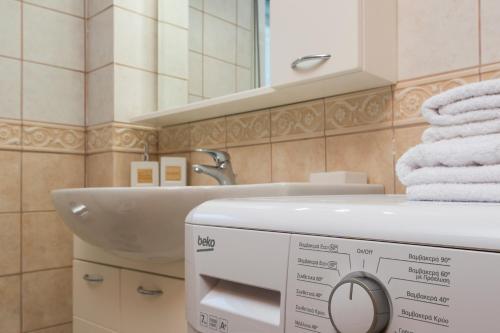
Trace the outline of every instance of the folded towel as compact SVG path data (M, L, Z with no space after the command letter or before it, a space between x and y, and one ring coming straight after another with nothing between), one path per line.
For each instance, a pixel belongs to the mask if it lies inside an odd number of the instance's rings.
M500 87L500 80L490 80L469 84L452 89L428 99L422 106L422 116L432 125L444 126L465 124L471 122L484 121L496 119L500 119Z
M484 166L451 167L426 167L415 170L400 180L407 186L441 183L446 184L461 183L465 184L498 183L500 186L500 165L488 165Z
M500 202L500 184L428 184L424 185L418 185L407 187L407 196L409 200L438 201L448 201L471 202Z
M398 161L396 168L397 175L403 184L408 185L407 178L410 174L421 168L444 167L467 167L493 165L500 164L500 134L493 134L491 135L477 136L440 141L432 143L424 143L416 146L407 151Z
M494 134L500 133L500 118L492 120L468 123L460 125L446 126L432 126L425 130L422 136L422 141L425 143L430 143L443 140L481 135ZM500 115L500 110L498 112Z

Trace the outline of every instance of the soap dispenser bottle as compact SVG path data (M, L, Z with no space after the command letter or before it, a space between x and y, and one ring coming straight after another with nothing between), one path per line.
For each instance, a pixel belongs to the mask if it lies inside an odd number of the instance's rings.
M131 178L130 182L132 187L144 187L159 186L159 163L155 161L149 161L149 148L148 144L144 144L144 148L143 161L133 161L131 164Z

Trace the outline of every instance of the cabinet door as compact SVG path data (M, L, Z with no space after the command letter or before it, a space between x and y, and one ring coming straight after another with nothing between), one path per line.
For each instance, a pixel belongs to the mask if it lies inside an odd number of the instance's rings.
M126 270L122 270L121 274L122 280L121 290L122 304L121 322L122 324L120 333L136 333L140 332L157 333L184 333L187 331L185 315L185 305L184 284L183 280L169 278Z
M73 333L115 333L115 332L86 321L75 317L74 319L73 317Z
M118 331L119 323L119 304L120 306L119 291L120 280L119 275L119 269L101 265L75 260L73 270L73 308L74 316L114 331Z
M270 0L271 52L271 79L273 86L291 83L301 80L319 79L323 76L335 74L340 74L360 70L361 25L360 27L361 0L316 0L312 1L296 0ZM331 59L304 61L295 68L291 68L291 64L298 58L307 56L322 55L320 54L331 55Z

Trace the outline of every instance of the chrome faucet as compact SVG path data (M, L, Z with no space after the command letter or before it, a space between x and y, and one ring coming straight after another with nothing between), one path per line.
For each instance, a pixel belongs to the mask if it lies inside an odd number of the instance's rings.
M197 164L192 165L192 170L197 173L201 174L205 174L212 177L216 179L220 185L235 185L235 177L230 160L230 155L226 152L201 148L202 149L195 149L196 152L201 152L209 154L214 160L216 165L214 166L207 165Z

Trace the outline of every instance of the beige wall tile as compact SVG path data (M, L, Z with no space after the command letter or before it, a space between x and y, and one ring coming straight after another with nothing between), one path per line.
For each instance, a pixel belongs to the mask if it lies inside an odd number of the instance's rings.
M84 74L79 72L30 63L25 62L23 66L23 118L29 120L58 123L83 126L84 125Z
M63 325L52 327L34 331L31 333L72 333L73 331L72 323L68 323Z
M20 119L21 115L21 61L0 57L0 73L2 73L2 80L0 80L0 117L16 119ZM0 13L1 11L1 7L5 2L0 3ZM1 36L0 38L0 44L1 42Z
M226 122L225 118L218 118L214 119L196 122L191 124L191 137L190 135L191 148L220 148L225 146L226 138Z
M189 54L189 93L194 94L200 96L203 94L203 56L198 53L190 51Z
M104 9L109 7L113 4L113 0L86 0L87 4L86 6L87 8L87 17L89 17L93 16L99 12L103 11Z
M251 0L237 0L237 24L247 29L252 29L253 21L253 1Z
M70 322L72 319L72 268L59 269L23 274L22 281L22 295L23 299L22 310L22 323L23 331L29 331Z
M24 48L23 50L25 59L53 65L84 71L84 20L82 19L29 5L23 5L23 28Z
M244 67L236 67L237 82L236 80L237 87L237 91L243 91L253 89L254 87L252 75L252 72L248 69L243 68Z
M23 270L25 272L60 267L71 266L73 254L72 248L73 240L72 232L66 227L63 221L56 212L39 212L35 213L24 213L22 222L23 226L22 242Z
M189 17L189 0L162 0L158 2L158 20L163 22L167 22L181 27L188 28L190 24Z
M423 79L410 81L399 83L395 86L394 97L394 126L422 123L426 121L421 117L421 106L423 102L434 95L438 94L452 88L469 83L479 81L478 69L456 72L444 75L440 75Z
M218 182L213 178L207 175L195 173L192 169L193 164L199 164L214 165L214 161L208 154L196 152L191 152L189 158L190 163L188 165L189 185L195 186L214 185L218 185ZM226 149L219 149L224 151Z
M159 133L159 149L160 153L168 153L190 151L191 125L189 124L182 124L173 126L162 128Z
M325 138L317 138L306 140L285 142L272 144L272 182L308 182L310 173L325 171Z
M481 63L484 64L492 63L500 61L500 2L496 0L481 0L481 49Z
M257 111L245 113L227 117L226 119L227 127L227 146L253 145L256 144L266 143L270 142L270 114L269 110L263 110L261 111Z
M385 128L392 126L392 91L390 87L378 89L343 95L326 99L325 103L326 135L340 134L352 132Z
M221 18L230 22L235 23L237 14L236 11L236 0L211 0L209 1L205 1L204 6L204 10L208 13Z
M20 302L21 298L20 296L21 292L21 280L20 276L0 277L0 332L5 333L19 333L21 329L20 320L21 306Z
M393 133L391 128L386 130L355 134L344 135L329 137L326 139L327 149L327 171L351 171L368 172L368 183L377 184L383 184L385 187L385 193L389 194L394 193L393 147L392 149Z
M87 71L90 71L113 62L114 48L113 36L114 32L113 25L113 8L108 8L108 9L88 20L87 25L87 32L86 36L87 40L86 49L86 55Z
M110 65L87 74L87 115L86 113L87 121L87 126L89 126L111 122L114 120L114 109L115 105L114 98L115 94L114 79L114 65Z
M173 26L172 25L159 22L158 25L158 58L158 71L159 73L186 79L189 77L188 72L188 40L189 30Z
M236 66L232 64L209 57L205 56L203 59L203 96L209 98L227 95L236 92Z
M203 52L203 15L202 11L190 7L189 12L189 26L190 24L189 31L189 49L199 52Z
M143 161L143 154L123 153L113 153L113 160L114 158L113 165L113 173L114 181L113 185L119 187L129 187L130 185L131 161ZM152 155L151 160L156 160Z
M0 172L0 212L15 212L20 211L21 181L21 153L8 151L0 151L0 169L3 172Z
M271 109L271 141L275 142L324 136L325 130L325 108L324 99L312 101L275 108Z
M442 0L438 1L430 0L398 0L399 63L399 79L402 80L475 66L479 65L478 6L478 0Z
M237 32L237 65L242 66L248 68L252 68L252 62L254 49L252 32L248 30L244 29L238 27Z
M157 4L158 0L143 0L139 1L135 0L114 0L114 4L141 14L151 17L156 18L157 16ZM164 1L166 0L159 0Z
M421 137L425 129L427 129L429 125L420 125L422 126L404 127L400 128L396 128L394 133L395 149L395 165L401 156L409 149L421 143ZM405 187L400 182L396 174L395 176L395 192L399 194L405 194Z
M100 153L87 156L86 159L87 163L86 168L86 183L87 187L113 187L113 153L109 152L104 153Z
M500 71L492 71L490 72L486 72L481 74L481 80L487 80L500 79Z
M0 2L0 31L2 32L0 35L0 55L3 55L13 57L20 58L21 54L21 5L19 1L11 0L5 0Z
M120 64L128 65L134 67L151 71L156 71L156 64L157 28L157 22L151 19L138 14L115 7L113 20L114 30L113 40L114 44L114 61ZM144 1L134 1L141 4Z
M232 63L236 63L236 53L237 31L235 25L210 15L204 14L203 19L203 53L210 56ZM229 2L235 0L222 0Z
M236 184L248 184L271 183L271 144L265 144L263 145L257 145L253 146L229 148L228 151L231 157L231 161L236 178Z
M21 235L20 214L0 214L0 276L9 274L20 273L21 255Z
M24 2L37 5L48 8L63 12L69 14L81 17L84 17L84 0L53 0L49 1L45 0L24 0Z
M50 194L51 190L66 188L78 188L84 186L84 157L79 155L52 154L46 153L31 153L25 152L22 159L23 183L22 196L23 207L23 211L54 210Z
M180 79L168 76L162 75L158 75L158 104L157 109L160 110L166 110L166 109L178 106L184 106L188 101L188 79Z

